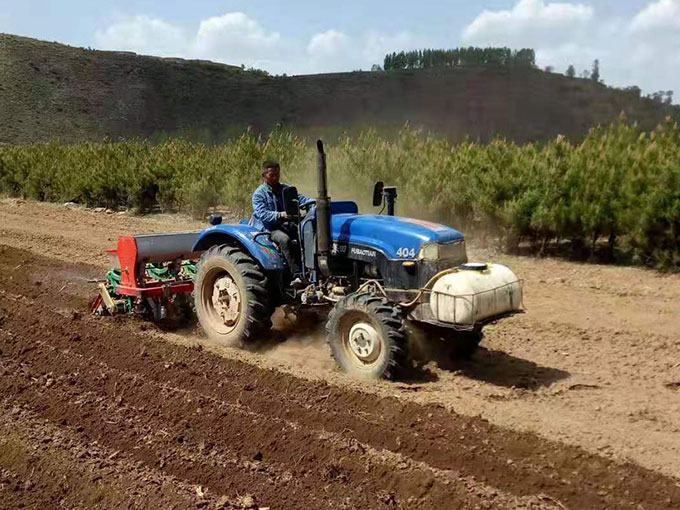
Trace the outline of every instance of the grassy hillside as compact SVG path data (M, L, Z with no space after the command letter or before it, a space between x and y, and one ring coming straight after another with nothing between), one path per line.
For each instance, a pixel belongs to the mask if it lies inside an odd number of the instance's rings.
M360 72L288 77L262 77L231 66L207 62L139 56L131 53L94 51L0 33L0 143L12 144L59 139L66 142L181 134L202 141L227 139L251 125L256 132L268 132L279 123L301 134L328 136L347 131L356 133L370 126L387 136L395 134L407 121L414 128L425 128L457 142L467 136L484 141L500 135L517 142L553 139L559 133L573 139L581 139L592 125L609 123L624 112L629 119L638 121L643 129L651 129L670 113L679 117L676 107L671 109L588 81L527 69L477 68L420 71Z

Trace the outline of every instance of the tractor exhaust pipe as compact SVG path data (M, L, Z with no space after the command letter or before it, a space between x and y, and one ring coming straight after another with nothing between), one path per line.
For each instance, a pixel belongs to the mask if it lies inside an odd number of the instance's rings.
M322 274L327 275L330 273L328 261L331 249L331 243L330 226L331 222L330 203L330 198L327 194L327 179L326 158L322 140L317 140L318 159L317 174L316 222L317 224L317 256L319 268Z

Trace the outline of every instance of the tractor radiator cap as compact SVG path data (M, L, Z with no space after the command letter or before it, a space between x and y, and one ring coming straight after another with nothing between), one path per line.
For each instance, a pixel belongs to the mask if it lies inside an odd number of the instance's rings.
M472 262L469 263L461 264L460 268L464 270L466 270L483 271L488 269L488 264L484 263Z

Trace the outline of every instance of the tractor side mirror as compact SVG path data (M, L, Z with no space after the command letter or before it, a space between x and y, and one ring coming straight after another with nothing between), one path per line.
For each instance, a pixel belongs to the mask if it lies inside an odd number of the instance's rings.
M298 192L296 187L291 186L283 190L283 201L284 209L286 213L289 217L298 217L300 213L299 210L299 203Z
M377 181L375 184L373 194L373 206L376 207L381 206L383 201L383 195L384 181Z

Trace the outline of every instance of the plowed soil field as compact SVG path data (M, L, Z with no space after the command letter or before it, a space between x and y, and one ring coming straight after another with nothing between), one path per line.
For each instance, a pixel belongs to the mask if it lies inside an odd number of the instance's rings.
M680 507L680 278L640 269L579 264L556 260L503 256L471 247L470 259L494 259L512 267L525 280L527 312L489 327L481 349L468 361L447 360L425 351L407 379L395 383L355 381L336 370L323 341L322 324L296 323L278 314L275 332L257 354L208 345L195 325L169 332L135 319L91 317L86 310L95 289L88 279L101 277L107 266L106 249L113 247L119 234L179 231L202 226L184 217L165 215L139 217L6 199L0 203L0 508L207 508L314 509L318 508L669 509Z

